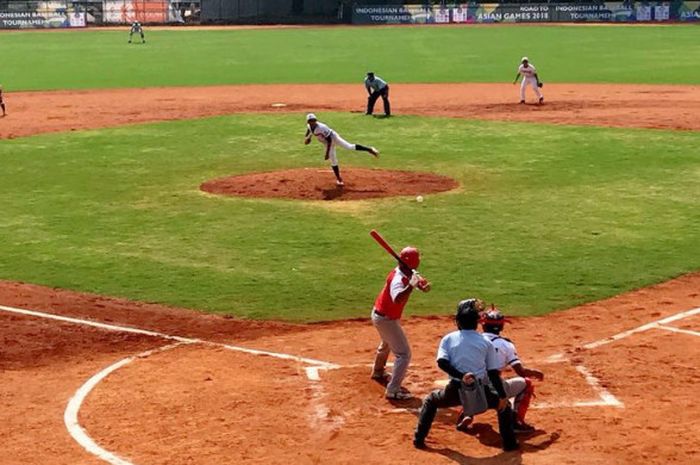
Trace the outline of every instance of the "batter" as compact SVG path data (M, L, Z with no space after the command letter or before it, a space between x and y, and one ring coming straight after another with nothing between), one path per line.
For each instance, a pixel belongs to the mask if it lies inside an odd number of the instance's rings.
M427 292L431 289L431 284L416 271L420 263L420 254L417 248L411 247L406 247L398 254L401 261L387 276L384 286L375 301L371 316L372 322L380 336L381 342L377 349L373 366L372 379L382 382L387 382L385 397L392 400L407 400L412 398L410 392L401 386L411 360L411 349L406 336L401 326L400 321L404 308L414 288ZM393 370L390 379L385 373L385 368L390 352L394 352L395 360Z
M534 65L530 64L528 57L523 57L515 78L513 84L516 84L521 75L522 79L520 91L520 104L525 104L525 94L527 85L531 86L539 100L539 104L543 104L544 98L540 90L543 85L540 81Z
M344 182L340 174L336 152L336 146L339 145L348 150L364 151L369 153L375 157L379 157L379 151L373 147L368 147L358 144L353 144L348 142L328 126L318 121L315 115L311 113L307 115L307 127L304 144L308 145L311 142L312 136L316 136L319 141L325 146L325 160L329 160L336 179L336 185L340 187L344 187Z

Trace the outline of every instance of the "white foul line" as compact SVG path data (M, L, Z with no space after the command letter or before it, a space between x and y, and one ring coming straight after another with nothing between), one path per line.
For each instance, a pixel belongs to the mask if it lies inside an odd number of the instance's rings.
M621 332L610 337L605 338L583 345L582 348L590 350L627 337L634 334L658 327L665 324L699 314L700 314L700 307L694 309L672 315L668 317L654 321L626 331Z
M268 356L280 359L295 361L314 366L319 366L329 368L333 368L337 366L331 363L319 360L282 353L247 348L245 347L208 341L196 338L191 338L172 335L159 332L125 326L102 323L94 321L76 318L61 316L55 314L17 308L0 305L0 310L7 312L48 319L97 328L110 331L130 333L172 340L183 343L191 343L201 344L224 348L225 349L255 355Z
M100 447L79 424L78 414L84 400L94 387L110 374L138 358L148 356L156 352L170 349L182 344L199 344L223 348L227 350L262 356L268 356L280 359L294 361L308 365L316 369L316 375L319 381L318 369L335 369L340 366L329 362L288 354L248 348L198 339L171 335L159 332L124 326L108 324L89 320L62 316L55 314L0 305L0 311L47 319L96 328L109 331L137 334L174 341L175 343L161 348L140 353L121 360L100 371L83 384L68 402L64 415L64 422L70 434L85 450L112 465L132 465L134 464ZM313 397L314 401L321 399L324 395L322 385L318 382L312 382ZM328 409L324 404L315 405L316 420L328 417ZM333 423L338 426L344 421L342 417L337 417Z
M696 336L700 336L700 332L695 331L682 328L679 328L671 326L664 325L658 324L656 328L673 332L691 335Z
M81 386L70 399L64 413L64 423L69 433L77 443L90 453L112 465L133 465L131 462L117 455L102 448L88 435L86 431L79 423L78 414L84 400L95 387L104 379L115 371L129 364L136 359L149 356L155 353L165 351L176 347L184 343L182 342L178 342L159 348L146 351L136 355L130 356L108 366L94 375Z

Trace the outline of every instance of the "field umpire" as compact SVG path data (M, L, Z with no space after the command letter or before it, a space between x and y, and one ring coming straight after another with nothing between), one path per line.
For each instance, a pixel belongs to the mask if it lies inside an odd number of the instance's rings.
M390 116L391 114L389 98L389 86L384 80L377 76L372 72L368 72L364 82L368 95L366 115L372 115L373 113L375 104L378 98L381 97L383 101L385 116Z
M460 302L455 317L458 330L448 334L441 340L437 356L437 365L451 377L444 389L432 391L423 401L413 441L414 446L419 449L425 448L425 440L430 430L438 408L444 408L462 405L466 415L472 416L483 412L490 408L498 411L499 431L503 441L502 447L506 451L516 450L518 445L513 428L513 413L498 368L498 361L493 344L476 331L483 305L479 299L468 299Z

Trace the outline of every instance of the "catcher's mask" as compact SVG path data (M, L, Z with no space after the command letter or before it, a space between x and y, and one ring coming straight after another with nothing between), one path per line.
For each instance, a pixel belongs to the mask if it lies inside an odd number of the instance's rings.
M499 334L503 329L505 323L510 321L501 313L500 309L495 308L492 304L491 309L481 315L481 322L483 330L486 332L494 334Z
M457 326L460 330L475 330L478 325L480 317L480 313L483 308L483 303L481 300L474 298L459 301L455 318Z

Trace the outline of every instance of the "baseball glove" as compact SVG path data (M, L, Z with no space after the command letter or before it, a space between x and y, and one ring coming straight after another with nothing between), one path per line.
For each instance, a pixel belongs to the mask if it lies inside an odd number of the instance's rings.
M538 82L537 85L540 89L541 88L543 87L543 82Z

